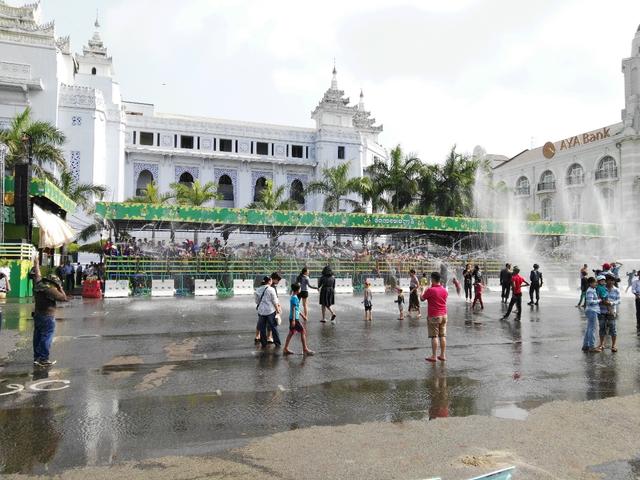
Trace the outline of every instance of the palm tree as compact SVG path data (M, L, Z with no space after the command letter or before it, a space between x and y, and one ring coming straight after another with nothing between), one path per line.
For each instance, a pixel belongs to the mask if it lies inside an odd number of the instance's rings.
M0 130L0 142L5 143L9 149L6 159L6 169L13 169L16 164L27 162L29 153L28 138L31 142L32 156L35 161L33 168L35 175L45 178L53 179L52 173L44 168L50 164L61 169L66 168L66 162L61 147L66 141L65 134L49 122L33 120L31 116L31 110L28 106L23 112L16 115L8 128Z
M286 193L285 186L282 186L275 188L272 180L266 180L265 187L259 192L258 201L250 203L247 207L251 209L268 210L272 211L275 210L299 210L298 204L293 198L284 198Z
M399 213L412 204L418 191L418 182L423 166L419 158L413 154L405 154L402 150L401 146L397 145L390 153L390 157L389 162L376 158L371 166L367 168L367 172L371 177L372 183L378 191L381 191L388 195L390 200L386 204L387 211L394 213Z
M199 180L195 180L192 184L180 183L174 183L170 185L174 193L170 195L175 199L179 205L194 206L202 206L209 201L221 199L223 196L217 193L217 187L215 183L210 181L203 185Z
M361 202L348 197L352 194L361 194L365 190L366 184L362 178L349 178L348 173L350 164L348 162L335 167L326 168L322 170L323 179L309 183L306 189L307 194L322 194L325 196L324 203L324 210L331 212L344 211L340 208L345 205L355 209L361 206Z
M161 193L159 188L155 181L151 181L143 190L143 194L138 196L134 196L124 201L128 203L133 203L162 204L173 198L173 195L169 193Z
M107 187L103 185L97 185L89 183L80 183L76 181L71 172L66 168L62 170L59 181L57 183L62 192L84 210L90 214L94 208L94 199L102 200L107 191Z

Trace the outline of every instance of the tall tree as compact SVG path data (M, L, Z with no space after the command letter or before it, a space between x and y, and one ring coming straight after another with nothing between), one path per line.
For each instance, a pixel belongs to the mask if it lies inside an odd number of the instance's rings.
M299 210L298 204L293 198L286 198L286 191L284 186L282 186L275 188L272 180L266 180L265 187L260 192L258 196L258 201L250 203L247 208L265 210Z
M324 195L324 210L332 212L344 211L342 207L350 207L356 210L362 203L349 197L353 194L362 194L365 184L362 178L349 178L348 174L350 165L348 162L334 167L322 169L323 179L309 183L306 189L306 193L311 194L320 194Z
M97 185L89 183L81 183L75 180L71 172L65 168L61 173L58 185L65 195L72 200L85 211L91 213L94 209L94 199L102 200L107 191L107 187L103 185Z
M0 142L6 144L9 149L6 159L6 169L13 169L15 165L28 161L29 149L27 138L30 138L32 155L34 162L33 170L35 175L45 178L53 179L53 175L46 167L55 166L62 170L67 167L61 146L67 141L63 132L49 122L32 120L31 110L28 106L23 112L18 114L13 118L9 127L0 131Z
M405 154L399 144L390 153L389 161L375 159L373 164L366 170L370 176L375 190L384 192L388 198L386 205L386 210L391 213L401 213L414 202L418 189L418 182L423 166L419 158L414 154Z
M177 203L181 205L194 206L202 206L208 202L215 200L221 199L223 196L217 193L217 187L215 183L210 181L203 185L199 180L195 180L192 184L177 183L173 183L171 187L173 191L172 197L175 198Z

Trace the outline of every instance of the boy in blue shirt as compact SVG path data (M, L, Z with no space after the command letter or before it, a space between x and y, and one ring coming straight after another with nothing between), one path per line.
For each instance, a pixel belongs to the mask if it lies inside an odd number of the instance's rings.
M289 345L292 338L298 331L301 335L301 339L304 355L310 356L315 353L309 349L307 344L305 328L298 320L301 315L304 321L308 320L300 310L300 300L298 296L301 287L299 283L295 283L291 286L290 309L289 318L290 326L289 333L286 339L283 351L283 355L290 355L294 353L293 351L289 350Z

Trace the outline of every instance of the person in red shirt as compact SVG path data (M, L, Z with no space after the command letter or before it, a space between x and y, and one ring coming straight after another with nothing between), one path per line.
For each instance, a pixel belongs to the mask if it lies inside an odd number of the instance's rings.
M475 296L472 305L472 310L475 309L476 302L479 302L482 311L484 308L482 296L483 286L484 285L480 282L476 282L474 286L475 292Z
M446 334L447 312L447 303L448 293L446 289L440 284L441 276L439 272L431 272L431 287L425 290L420 298L428 303L427 311L428 315L428 335L431 340L432 352L432 356L425 359L430 362L446 361ZM437 356L438 346L440 347L441 356Z
M515 305L517 307L516 320L520 320L521 313L522 309L522 286L529 286L529 283L525 281L523 277L519 275L520 269L516 266L513 267L513 273L511 281L512 291L512 295L507 312L502 319L505 320L509 317L514 306Z

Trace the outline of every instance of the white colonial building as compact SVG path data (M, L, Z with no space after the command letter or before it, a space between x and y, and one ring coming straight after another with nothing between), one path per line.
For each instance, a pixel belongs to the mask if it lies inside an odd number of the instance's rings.
M216 204L220 206L243 207L252 202L267 180L286 186L290 196L306 209L321 209L320 198L306 199L303 194L306 183L321 177L323 168L349 162L352 176L360 176L376 157L386 159L388 153L377 141L382 129L365 109L362 91L358 105L351 105L338 86L335 68L330 86L311 115L316 126L307 128L164 114L155 111L154 105L123 100L113 64L99 33L99 22L95 22L96 31L81 54L71 54L69 38L55 38L54 23L40 23L40 3L15 8L0 0L0 124L6 125L15 114L30 106L34 117L54 123L68 136L65 148L71 170L79 181L108 185L108 200L121 201L135 195L154 180L165 192L173 182L214 181L224 198Z
M576 134L558 141L550 141L535 149L525 151L495 167L493 171L495 183L503 183L518 211L524 213L538 213L543 220L574 221L616 223L624 226L637 225L640 218L640 26L632 42L631 56L622 62L625 85L625 107L622 111L622 122L588 132Z

